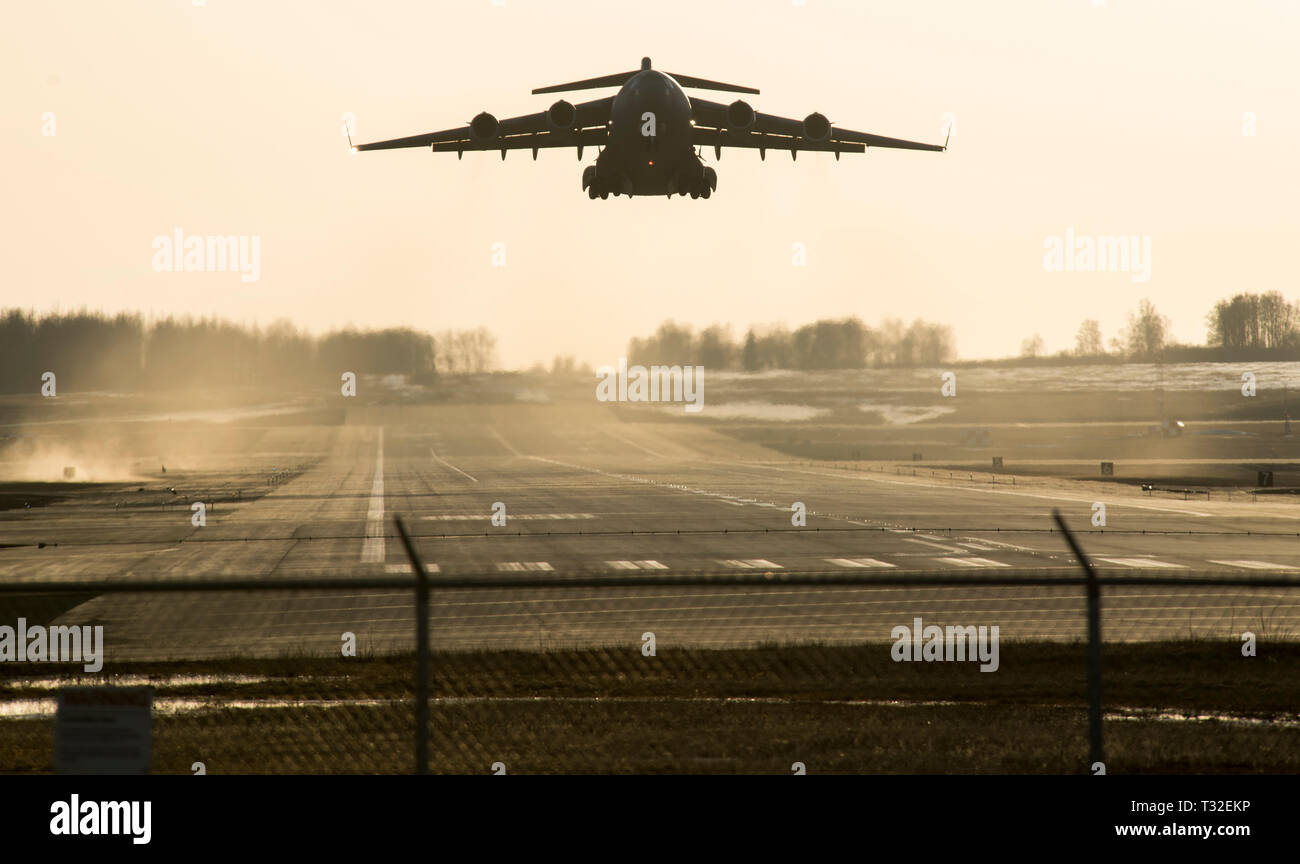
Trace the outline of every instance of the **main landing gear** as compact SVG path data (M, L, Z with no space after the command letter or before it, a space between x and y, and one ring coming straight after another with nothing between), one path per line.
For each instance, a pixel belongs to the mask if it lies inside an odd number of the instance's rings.
M583 187L587 192L590 199L600 198L607 199L611 193L616 196L624 193L629 197L633 196L631 180L625 179L620 183L598 176L596 165L585 167L583 175Z

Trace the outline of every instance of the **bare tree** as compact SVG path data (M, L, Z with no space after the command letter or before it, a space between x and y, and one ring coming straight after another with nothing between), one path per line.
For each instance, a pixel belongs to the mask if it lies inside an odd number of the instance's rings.
M1096 319L1086 319L1081 324L1076 336L1075 354L1079 356L1096 356L1104 353L1102 336L1099 323Z
M1160 314L1148 298L1143 298L1136 313L1130 313L1127 325L1124 329L1121 338L1129 356L1137 358L1149 359L1158 356L1164 346L1170 325L1170 319Z

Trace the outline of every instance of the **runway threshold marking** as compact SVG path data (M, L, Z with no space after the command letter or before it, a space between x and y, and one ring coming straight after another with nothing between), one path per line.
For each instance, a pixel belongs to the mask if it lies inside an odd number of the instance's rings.
M667 566L655 560L643 560L637 561L623 560L605 561L606 565L613 569L622 570L665 570L669 569Z
M553 571L554 569L548 562L542 561L537 562L500 562L496 565L498 570L504 572L539 571Z
M429 452L434 459L445 466L450 468L475 483L479 482L476 478L439 456L431 446Z
M408 563L402 564L389 564L385 566L385 571L392 574L407 573L413 573L412 565ZM427 573L441 573L439 565L435 563L425 563L425 569Z
M1300 568L1291 565L1251 560L1211 560L1210 563L1249 569L1272 570L1296 570Z
M897 565L871 558L827 558L826 561L839 566L849 568L892 568Z
M1137 568L1187 569L1183 565L1147 558L1122 558L1100 557L1095 559L1122 566Z
M380 426L377 450L375 472L368 509L365 533L360 559L361 563L385 563L384 514L384 429Z
M782 565L777 564L766 559L719 559L719 564L736 569L785 569Z
M979 557L941 557L934 559L951 565L966 567L1007 567L1011 565L1005 563Z

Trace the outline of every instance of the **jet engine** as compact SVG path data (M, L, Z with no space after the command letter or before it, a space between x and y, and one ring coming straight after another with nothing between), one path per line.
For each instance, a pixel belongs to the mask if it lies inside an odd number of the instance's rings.
M819 143L827 140L831 137L832 127L825 115L815 112L806 117L803 121L803 137L810 141Z
M557 133L571 131L576 124L576 107L566 100L560 99L550 106L545 113L545 121L549 131Z
M474 138L481 141L493 139L498 135L499 122L493 115L487 112L482 112L473 118L469 125Z
M755 124L756 116L755 111L749 104L742 100L737 100L728 106L726 116L728 129L746 130Z

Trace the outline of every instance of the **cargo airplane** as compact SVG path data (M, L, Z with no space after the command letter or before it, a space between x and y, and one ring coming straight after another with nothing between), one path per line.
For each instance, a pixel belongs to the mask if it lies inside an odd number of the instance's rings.
M500 120L485 111L460 128L352 146L354 151L428 147L434 152L456 152L459 159L466 150L500 150L503 160L509 150L531 149L534 160L540 148L575 147L580 161L586 147L600 148L596 163L585 168L581 185L591 199L612 195L680 195L708 199L717 186L716 170L702 162L702 150L711 146L718 160L723 147L756 148L763 159L768 149L787 151L796 159L798 152L864 153L867 146L943 152L948 147L880 136L835 127L823 114L814 112L801 121L757 112L744 100L723 104L688 96L684 88L759 94L757 89L654 70L649 58L642 58L641 69L532 90L537 94L619 87L616 95L575 104L560 98L544 112Z

